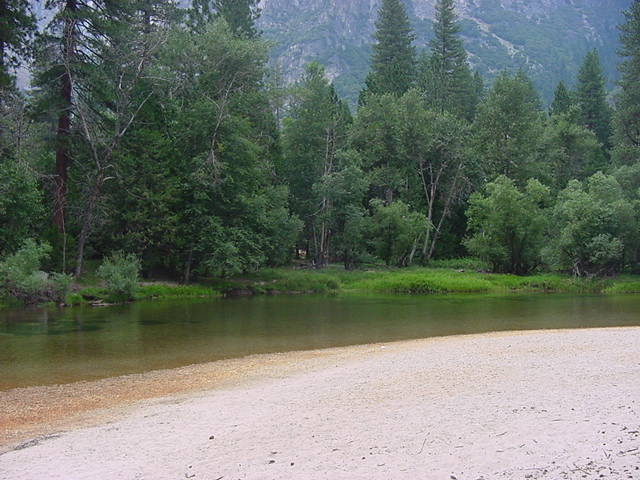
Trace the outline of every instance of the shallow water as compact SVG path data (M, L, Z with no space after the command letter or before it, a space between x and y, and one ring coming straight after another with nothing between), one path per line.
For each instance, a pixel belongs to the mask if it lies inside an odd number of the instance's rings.
M153 302L103 308L43 309L6 311L0 312L0 390L18 387L72 382L181 366L252 354L311 349L490 331L625 326L640 326L640 296L603 297L597 296L530 295L526 296L442 296L420 297L349 296L339 297L265 297L245 299Z

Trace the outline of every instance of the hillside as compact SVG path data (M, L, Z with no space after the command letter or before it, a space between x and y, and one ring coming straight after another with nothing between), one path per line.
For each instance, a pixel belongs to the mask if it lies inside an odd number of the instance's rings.
M630 0L457 0L466 47L472 63L485 77L490 78L499 70L525 68L546 100L550 98L557 82L561 80L571 83L586 52L593 48L598 48L611 88L616 78L618 35L616 25L622 21L622 10L628 7ZM353 101L367 72L372 38L379 0L263 0L261 25L266 37L275 43L273 54L288 80L295 79L305 64L313 60L325 64L340 93ZM423 49L431 36L434 0L405 0L416 31L418 48Z

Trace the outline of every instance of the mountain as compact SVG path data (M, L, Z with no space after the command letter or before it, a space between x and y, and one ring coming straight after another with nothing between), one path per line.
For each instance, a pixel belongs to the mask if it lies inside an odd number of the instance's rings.
M556 85L561 80L572 86L586 51L597 48L611 89L617 79L618 24L623 20L622 11L630 6L631 0L456 0L464 40L471 64L489 81L500 70L524 69L530 76L546 102L550 100ZM274 43L273 56L287 80L292 81L298 77L305 64L315 60L325 65L340 94L354 103L368 70L373 31L380 0L261 0L262 13L260 25L265 37ZM435 0L404 0L416 32L416 45L419 50L424 49L432 35L432 24Z

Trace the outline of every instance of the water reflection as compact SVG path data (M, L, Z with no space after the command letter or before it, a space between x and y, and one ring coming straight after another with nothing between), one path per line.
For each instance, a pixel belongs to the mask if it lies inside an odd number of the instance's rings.
M528 296L475 297L463 296L421 297L271 297L233 300L156 302L105 308L45 309L17 310L0 313L0 389L92 379L259 353L309 349L487 331L640 325L640 297L628 296L623 297L532 295Z

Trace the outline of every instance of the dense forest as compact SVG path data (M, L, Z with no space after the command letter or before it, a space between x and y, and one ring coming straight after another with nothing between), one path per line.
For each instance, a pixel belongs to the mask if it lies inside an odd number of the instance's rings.
M189 282L202 277L226 277L301 260L318 269L340 261L347 270L375 262L397 267L427 264L434 259L473 256L488 262L493 271L522 275L548 269L582 277L640 271L640 0L633 1L620 28L620 81L611 104L597 50L588 53L573 85L559 84L548 110L524 72L499 74L490 86L470 68L453 0L438 0L430 47L420 52L402 0L383 0L378 14L369 74L355 110L339 97L320 63L310 63L296 85L287 86L267 61L270 47L255 24L260 14L257 0L195 0L189 9L151 0L49 0L55 16L44 32L39 32L28 0L8 0L0 3L0 110L0 273L6 289L37 288L46 293L82 274L87 260L139 261L145 276ZM15 87L15 68L28 65L32 73L32 86L25 92ZM41 269L56 273L26 277L19 272Z

